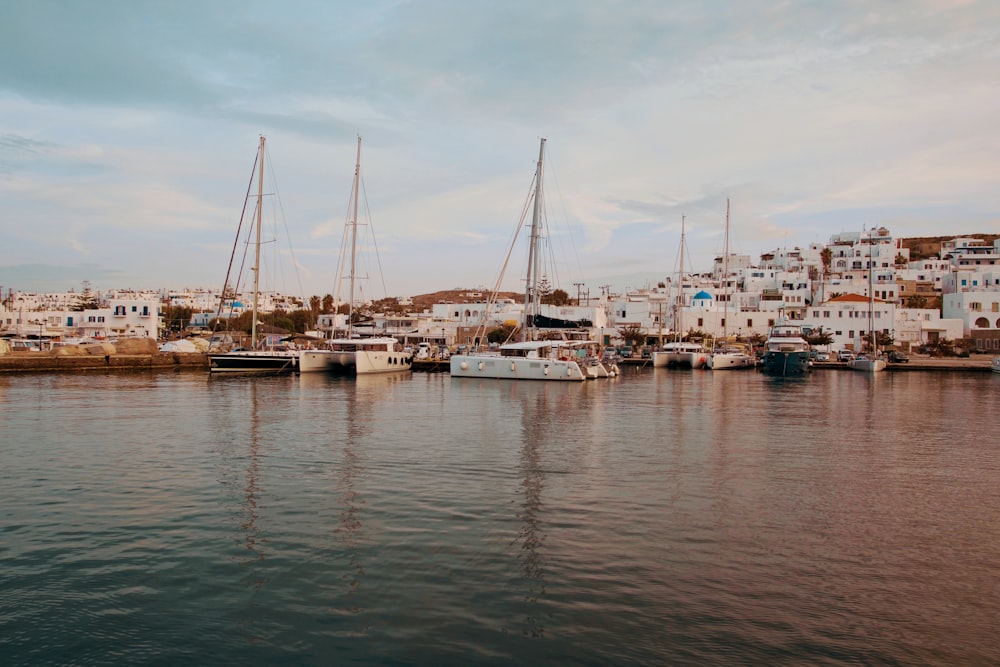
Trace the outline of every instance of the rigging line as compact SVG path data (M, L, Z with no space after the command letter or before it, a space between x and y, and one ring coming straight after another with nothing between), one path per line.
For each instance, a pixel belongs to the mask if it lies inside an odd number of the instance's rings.
M576 270L578 275L583 275L583 269L579 251L575 242L575 238L569 223L570 217L565 205L565 200L562 196L557 174L557 170L552 166L553 162L550 149L546 154L546 164L548 176L547 175L548 182L553 182L557 200L561 214L561 218L565 223L565 229L573 255L573 259L576 264Z
M301 278L299 271L299 264L296 260L284 210L283 203L278 189L276 171L273 160L269 160L270 168L269 173L276 204L282 227L285 233L287 247L294 271L295 275L295 279L298 287L298 294L305 304L305 291L302 285ZM265 146L265 150L269 156L271 151ZM277 247L275 252L277 255Z
M337 279L335 287L334 302L337 309L341 307L341 295L343 283L345 266L347 259L350 237L351 217L351 213L354 197L353 186L351 194L348 198L344 221L340 252L338 259L337 270Z
M222 291L216 316L216 322L213 328L213 334L217 329L224 305L226 290L229 284L234 259L244 221L255 174L260 156L260 151L258 147L255 157L243 205L236 235Z
M534 195L534 175L529 184L529 193L522 207L518 223L509 241L507 253L498 276L476 328L475 335L482 340L485 336L486 324L499 293L519 235L524 226Z
M363 194L364 204L364 208L367 219L370 232L371 241L374 249L380 280L383 290L383 298L388 297L388 292L385 284L384 275L381 259L377 244L377 239L374 230L374 221L370 211L369 202L367 197L367 193L363 178L360 185Z

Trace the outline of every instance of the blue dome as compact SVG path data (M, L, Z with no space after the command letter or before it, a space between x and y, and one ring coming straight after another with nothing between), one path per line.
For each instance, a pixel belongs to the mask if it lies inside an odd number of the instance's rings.
M705 290L703 290L694 295L693 300L710 300L714 297Z

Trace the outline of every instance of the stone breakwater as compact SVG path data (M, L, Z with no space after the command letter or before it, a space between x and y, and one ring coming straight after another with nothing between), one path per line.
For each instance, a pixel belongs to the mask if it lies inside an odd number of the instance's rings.
M0 355L0 372L32 372L77 371L109 369L141 369L177 367L208 368L208 356L201 353L160 353L155 340L149 339L127 339L116 344L100 343L62 346L46 352L13 352Z

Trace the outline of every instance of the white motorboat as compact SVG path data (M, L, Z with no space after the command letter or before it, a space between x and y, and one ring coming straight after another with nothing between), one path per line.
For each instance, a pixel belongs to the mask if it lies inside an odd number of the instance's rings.
M991 366L992 371L995 372L1000 373L1000 356L997 356L992 359Z
M810 345L804 338L801 326L796 323L782 319L777 322L771 329L765 343L765 353L762 364L762 369L765 374L783 376L803 375L809 371L811 362L809 357Z

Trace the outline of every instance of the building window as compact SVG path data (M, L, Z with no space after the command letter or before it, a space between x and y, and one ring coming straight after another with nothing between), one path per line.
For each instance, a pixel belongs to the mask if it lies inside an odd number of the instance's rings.
M982 306L980 302L970 302L969 307L970 311L975 312L982 312Z
M989 323L988 319L984 317L976 318L975 325L978 328L989 328Z

